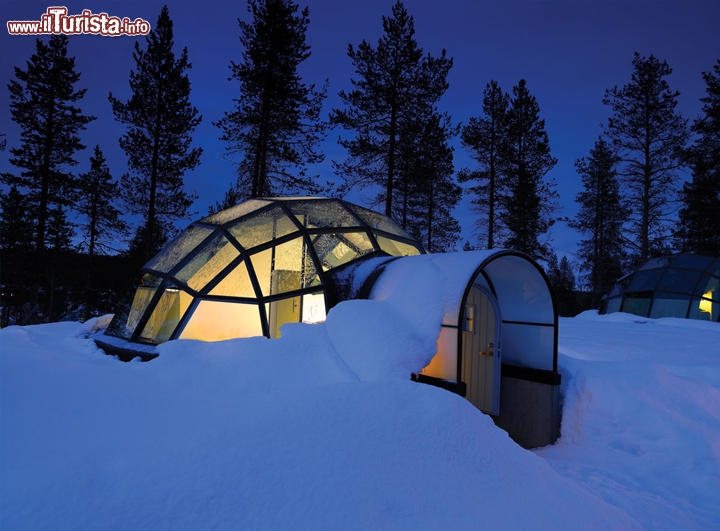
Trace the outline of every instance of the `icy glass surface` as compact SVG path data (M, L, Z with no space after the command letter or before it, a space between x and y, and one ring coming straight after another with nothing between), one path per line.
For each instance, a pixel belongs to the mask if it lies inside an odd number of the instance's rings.
M212 295L255 298L256 294L253 288L247 269L245 262L243 261L236 267L208 293Z
M231 208L206 217L201 220L203 222L219 225L227 223L232 221L257 210L269 204L269 201L257 199L251 199Z
M666 266L670 263L672 256L662 256L660 257L651 258L640 267L639 270L645 270L649 269L662 268Z
M201 300L179 336L180 339L196 339L206 341L217 341L235 338L250 337L262 335L258 306L254 304L246 304Z
M349 262L360 256L355 245L341 235L331 234L324 234L313 237L313 244L317 255L325 271L339 266ZM373 251L371 244L362 254L366 254Z
M338 237L346 241L347 244L351 247L361 256L369 253L375 250L367 232L348 232L338 233Z
M693 293L701 274L701 271L696 271L676 269L672 268L666 269L658 285L657 290L684 293Z
M650 305L652 299L649 297L625 297L621 311L624 312L646 317L648 316Z
M607 304L606 313L612 313L617 312L620 310L620 306L622 302L622 297L620 296L621 297L616 297L608 300Z
M137 289L126 322L127 337L133 334L138 324L156 291L156 287L149 287L140 285Z
M651 291L655 289L659 279L666 269L650 269L652 270L639 271L634 275L626 291L629 292L634 292Z
M245 249L251 250L253 248L273 240L287 235L298 230L297 226L294 223L285 213L282 207L278 206L269 210L247 218L239 222L228 227L229 231Z
M333 200L318 200L305 202L293 201L288 201L287 204L302 226L309 228L356 227L360 225L356 219L346 210L340 202Z
M140 336L142 338L155 344L159 344L169 340L177 325L192 301L193 297L184 291L176 288L166 288L158 302Z
M650 317L652 318L673 317L686 318L691 296L685 295L660 292L656 292L652 306Z
M250 261L253 268L262 292L262 296L268 296L270 293L271 275L271 268L273 253L273 249L268 249L250 256Z
M270 294L276 294L317 285L321 282L314 266L312 259L307 251L304 238L300 237L280 245L275 248Z
M690 308L689 318L717 322L720 317L720 302L701 298L693 298Z
M509 323L502 323L502 334L503 350L502 354L503 362L524 367L546 370L553 370L553 363L554 327L538 326Z
M157 271L167 273L174 267L190 252L212 233L212 229L201 227L191 226L180 234L177 238L168 244L152 259L144 267Z
M230 243L224 235L218 234L210 240L190 262L174 275L177 279L188 284L189 287L199 291L229 264L233 260L239 256L239 252L235 246Z
M720 279L709 275L706 272L702 277L696 289L695 294L710 299L720 301Z
M517 321L533 323L554 324L555 314L553 310L552 300L548 286L540 271L524 258L505 255L496 258L486 265L484 270L495 289L501 310L503 320Z
M716 260L707 268L707 272L718 277L720 277L720 258Z
M380 235L376 234L376 238L381 249L391 255L396 256L409 256L421 254L420 250L416 247L400 241L390 239Z
M371 227L380 230L393 234L408 238L411 238L403 229L390 219L380 213L355 205L348 204L348 206L357 215Z
M698 270L705 270L713 262L713 258L704 256L689 254L680 254L672 261L672 267L677 268L682 268Z

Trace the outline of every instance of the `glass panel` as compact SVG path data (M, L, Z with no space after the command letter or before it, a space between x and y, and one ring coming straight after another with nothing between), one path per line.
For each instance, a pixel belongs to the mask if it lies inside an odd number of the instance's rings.
M716 302L701 298L693 298L691 304L689 318L717 322L720 316L720 302Z
M646 291L650 291L654 290L660 277L665 270L663 269L651 269L653 270L639 271L633 276L633 278L627 290L629 292Z
M262 335L258 306L254 304L248 304L221 302L201 300L180 335L180 339L196 339L206 341L218 341L227 339L258 336Z
M126 322L126 328L128 335L123 337L129 337L132 335L155 293L156 289L153 287L139 286L136 291Z
M112 333L128 338L133 334L138 324L162 280L161 278L150 274L144 274L141 279L139 287L137 289L127 315L124 330L120 324L117 328L112 326Z
M648 315L651 299L651 297L640 297L634 298L626 297L623 303L621 311L645 317L649 316Z
M686 318L690 299L689 295L684 295L656 292L653 303L650 318L675 317Z
M503 320L528 322L555 325L555 316L549 287L541 273L532 263L525 259L517 256L502 256L495 259L486 266L484 270L493 286L502 311Z
M720 301L720 279L711 276L705 273L696 288L695 294L706 298Z
M672 256L660 256L662 257L651 258L644 264L638 270L643 270L659 268L664 268L670 263Z
M276 247L273 276L272 294L281 293L297 289L320 285L320 280L315 270L315 266L306 248L304 238L298 238Z
M274 249L272 248L250 256L251 263L260 286L263 296L268 296L270 293L271 263Z
M609 299L607 303L606 313L612 313L617 312L620 310L620 306L622 302L622 297L614 297L616 298Z
M212 295L255 298L257 296L252 285L245 261L243 261L236 267L217 285L208 293Z
M466 305L464 309L462 332L474 333L474 322L475 306L471 305Z
M188 284L189 287L199 291L229 264L233 260L239 256L239 252L235 246L231 244L222 234L218 234L187 264L179 271L174 275L177 279Z
M281 337L280 327L287 323L294 323L299 322L300 312L300 297L293 297L269 303L269 322L270 334L272 338L276 338Z
M710 274L720 277L720 258L716 260L715 260L707 270Z
M375 250L368 234L364 231L355 233L349 232L338 234L338 237L347 240L347 243L352 247L361 255L369 253Z
M302 323L315 323L324 322L326 318L325 298L323 293L322 292L302 296Z
M256 199L250 199L240 204L223 211L217 213L206 217L201 220L202 222L220 225L233 221L241 217L257 210L271 203L268 201Z
M671 268L667 268L657 288L659 290L691 294L694 291L701 273L700 271L683 270Z
M300 224L308 228L356 227L361 225L340 203L334 200L316 200L304 202L288 201L286 204L297 218Z
M289 234L298 230L294 222L287 216L282 208L278 206L267 211L248 217L229 227L228 230L244 248L250 249Z
M381 249L391 255L396 256L408 256L421 254L420 250L416 247L399 241L390 239L376 234L376 237Z
M145 327L140 335L141 338L148 340L156 344L162 343L169 340L177 325L192 301L193 297L184 291L173 288L167 288L162 294Z
M379 213L356 205L348 204L348 207L357 215L371 227L386 232L408 238L411 238L404 230L389 218Z
M324 270L328 270L351 261L359 256L357 252L334 234L324 234L316 237L313 242L315 250Z
M152 259L144 267L158 271L167 273L185 257L191 251L213 232L213 229L191 226L181 233L176 239L169 243Z
M503 354L502 352L503 362L519 366L544 370L553 370L554 354L554 327L548 326L543 326L503 323L502 328Z
M676 256L672 263L672 267L699 270L704 270L713 262L713 258L699 255L689 254L681 254Z

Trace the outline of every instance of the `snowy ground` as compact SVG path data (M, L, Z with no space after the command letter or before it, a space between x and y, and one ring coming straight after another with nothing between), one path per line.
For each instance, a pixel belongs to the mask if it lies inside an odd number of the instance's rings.
M0 330L0 529L7 530L200 529L568 529L720 530L720 325L673 319L652 320L619 314L560 320L560 346L565 398L562 438L553 446L530 453L518 447L484 415L461 398L446 391L408 381L406 375L427 357L427 340L397 313L376 301L353 301L334 308L326 324L285 326L281 340L257 338L216 343L177 341L161 345L159 358L148 363L122 363L98 350L87 336L104 323L64 323ZM361 320L373 331L351 337Z

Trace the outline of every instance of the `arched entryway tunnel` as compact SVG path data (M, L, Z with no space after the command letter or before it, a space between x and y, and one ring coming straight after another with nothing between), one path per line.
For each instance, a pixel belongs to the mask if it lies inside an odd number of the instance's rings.
M427 306L436 306L442 320L437 345L437 352L429 364L413 377L419 381L446 388L464 396L479 409L491 415L498 426L506 430L519 445L529 448L552 444L559 435L561 413L559 388L560 378L557 369L557 310L547 276L533 259L521 252L510 250L492 250L399 258L385 265L375 284L384 283L382 298L387 296L388 289L400 293L407 289L403 284L410 282L407 272L410 267L432 267L435 282L443 286L441 300L435 293L439 290L424 286L414 286L416 292L427 293ZM377 295L373 289L372 299Z

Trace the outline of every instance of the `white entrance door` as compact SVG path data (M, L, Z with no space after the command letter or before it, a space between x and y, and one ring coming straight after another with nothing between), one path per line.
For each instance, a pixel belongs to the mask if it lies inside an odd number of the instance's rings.
M498 415L500 402L500 372L501 368L500 333L501 320L498 306L494 296L482 286L472 285L464 310L462 340L462 379L467 385L467 399L483 412Z

